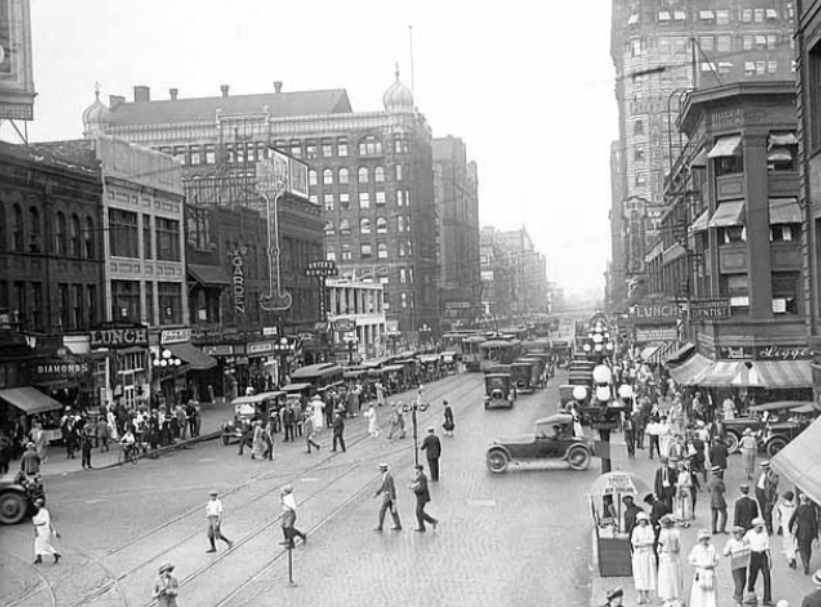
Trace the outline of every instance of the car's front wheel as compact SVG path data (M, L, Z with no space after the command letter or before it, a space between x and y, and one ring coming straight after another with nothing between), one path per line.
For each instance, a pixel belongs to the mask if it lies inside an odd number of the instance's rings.
M0 523L5 524L16 524L21 522L25 517L27 510L27 502L25 496L19 493L10 491L0 494Z
M728 450L728 453L732 454L737 452L739 448L739 439L737 435L732 432L727 432L725 439L726 446Z
M588 468L591 459L591 455L588 449L580 445L575 445L570 448L566 459L571 468L575 470L583 470Z
M773 437L768 443L766 449L769 457L773 457L785 447L787 443L786 439L782 437Z
M509 463L509 459L506 453L499 449L494 449L487 454L487 466L490 471L497 474L505 472L507 470Z

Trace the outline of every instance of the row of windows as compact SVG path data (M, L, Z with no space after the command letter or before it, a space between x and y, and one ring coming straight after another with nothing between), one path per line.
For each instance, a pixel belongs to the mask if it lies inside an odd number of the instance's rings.
M697 45L706 53L719 52L726 53L743 48L743 50L774 50L782 44L794 49L794 39L790 36L782 36L776 33L768 32L752 32L741 35L732 35L727 33L699 36ZM683 36L658 36L660 37L632 38L627 42L627 49L632 57L639 57L646 54L650 49L657 48L662 59L667 59L686 50L690 47L690 38Z
M132 258L153 259L164 261L181 261L180 221L161 217L154 218L154 228L153 233L156 239L152 239L152 217L146 214L142 215L141 226L139 213L113 208L109 212L109 236L110 252L112 256Z
M349 184L351 176L348 168L339 168L336 174L336 179L339 184ZM386 179L386 172L383 166L374 167L372 179L374 183L383 183ZM371 174L368 168L364 167L360 167L357 172L357 183L369 183L371 180ZM333 185L335 174L333 169L327 168L322 171L322 185ZM313 169L308 171L309 186L315 186L319 184L319 175L318 171ZM403 165L399 164L395 166L395 181L402 181L404 177L404 172Z
M413 243L410 241L401 241L396 244L395 250L398 257L408 257L413 255ZM386 242L378 242L376 245L376 257L380 259L386 259L390 258L390 245ZM349 243L342 243L340 250L340 259L344 261L349 261L353 259L353 246ZM360 251L361 258L371 258L374 254L373 244L369 242L359 243ZM326 252L326 259L333 261L337 260L336 248L328 248Z
M411 230L410 216L400 216L396 218L396 231L402 233L409 233ZM373 225L376 233L387 233L388 229L388 221L383 217L377 217ZM359 229L361 234L372 234L372 221L368 218L362 218L359 223ZM351 225L349 219L342 219L339 224L338 230L341 235L351 235ZM325 234L329 236L334 235L336 230L333 220L328 220L325 226Z
M149 325L172 325L181 324L183 320L182 299L182 283L176 283L160 282L156 283L158 308L154 310L154 283L150 281L144 281L144 287L147 310L146 318ZM125 320L135 322L142 322L142 297L140 281L111 280L111 307L113 320Z
M779 19L779 12L776 8L742 9L737 12L726 9L702 9L694 12L693 19L705 24L728 25L734 19L746 23L762 23ZM665 25L675 21L684 21L688 19L688 13L684 10L676 10L672 11L659 11L658 16L659 25ZM788 12L788 16L792 19L792 8Z
M44 253L44 227L37 207L31 205L26 213L20 204L12 204L10 210L10 218L6 214L5 206L0 201L0 251L8 250L19 253ZM92 259L96 258L95 243L95 228L93 219L87 216L83 220L76 212L68 215L59 210L55 217L53 251L56 256L84 259ZM12 240L8 242L9 235Z
M86 329L99 322L97 304L97 286L93 285L58 283L56 303L51 322L46 317L43 282L16 281L12 283L0 280L0 308L16 311L22 327L29 330L42 331L50 329L71 330Z
M360 192L358 195L359 208L364 209L371 208L371 199L376 206L384 206L387 202L386 193L383 191L376 191L372 200L370 192ZM396 206L403 207L410 206L410 190L397 190L395 198L396 202ZM334 210L335 206L336 198L333 193L327 193L323 195L322 201L324 209L328 211ZM344 210L351 208L351 201L349 193L340 193L338 197L339 207ZM316 194L311 194L308 199L314 204L319 204L319 196Z

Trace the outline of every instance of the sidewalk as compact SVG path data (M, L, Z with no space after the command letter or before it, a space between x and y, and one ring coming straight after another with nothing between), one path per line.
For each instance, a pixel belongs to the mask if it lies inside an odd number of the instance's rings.
M187 439L159 449L160 453L204 441L216 439L220 436L222 424L233 416L233 412L229 403L223 403L219 400L215 403L201 403L201 412L202 418L200 436ZM48 458L45 464L41 465L41 474L44 478L81 472L86 472L82 467L81 453L77 452L75 459L66 459L64 446L56 445L51 445L48 451ZM110 442L110 450L102 453L98 447L92 450L91 462L94 469L104 469L117 466L121 447L115 442ZM10 473L1 478L13 478L19 470L20 462L19 458L10 462Z
M790 569L783 553L781 536L773 535L770 539L773 566L771 571L773 604L784 598L794 607L800 606L802 597L816 589L811 582L811 576L805 576L800 567L796 570ZM693 571L688 562L689 552L695 544L698 531L711 526L711 512L709 508L709 494L703 486L697 497L695 519L689 528L680 528L682 544L681 554L683 585L683 601L688 604ZM623 604L631 607L638 604L638 596L635 590L632 578L616 577L603 578L599 574L595 542L591 527L591 542L593 546L593 562L591 566L591 606L603 605L607 591L619 587L624 591ZM613 470L629 471L637 474L651 487L659 459L649 460L646 450L638 450L636 459L631 460L626 457L623 435L615 434L611 437ZM732 578L729 568L729 559L722 554L726 542L732 535L717 534L712 540L720 559L717 571L718 589L718 605L731 607L734 603ZM747 482L744 476L740 456L732 455L729 459L725 479L727 489L726 498L728 505L728 531L732 528L734 503L740 493L738 487L743 482ZM760 605L763 598L763 582L760 578L755 588ZM782 479L779 494L794 489ZM810 573L821 567L821 561L814 557ZM659 605L658 599L651 592L651 605ZM773 512L773 523L776 530L778 525L777 512ZM638 504L647 512L646 504L637 499ZM758 457L758 463L767 458ZM598 466L598 461L591 465Z

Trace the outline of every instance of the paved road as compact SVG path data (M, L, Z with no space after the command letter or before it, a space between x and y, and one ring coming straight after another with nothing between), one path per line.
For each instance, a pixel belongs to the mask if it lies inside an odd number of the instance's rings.
M442 481L432 487L431 513L443 521L437 532L413 533L413 498L407 489L413 460L411 440L367 439L362 418L348 421L348 453L304 454L302 444L278 444L274 464L237 457L236 447L208 443L136 466L50 479L48 490L55 521L63 533L64 561L57 567L48 564L36 569L30 565L31 528L27 525L0 529L0 605L19 606L137 606L150 604L150 589L159 563L169 560L177 564L177 575L182 581L181 606L298 605L449 605L493 606L549 604L561 597L563 606L589 603L589 524L583 493L596 476L597 462L586 473L561 470L515 470L503 475L490 475L484 466L484 449L493 436L516 435L528 430L535 419L555 410L559 380L546 390L521 397L513 411L483 411L481 375L469 374L428 385L426 392L434 407L420 417L421 434L430 421L441 426L441 397L448 397L456 415L456 437L443 439ZM293 481L299 505L298 527L309 532L309 543L294 552L295 587L288 586L287 555L280 546L278 487ZM371 497L379 476L378 462L390 462L400 491L399 505L405 531L373 533L379 503ZM203 506L207 490L215 487L226 493L224 530L238 545L231 551L209 555L203 528Z

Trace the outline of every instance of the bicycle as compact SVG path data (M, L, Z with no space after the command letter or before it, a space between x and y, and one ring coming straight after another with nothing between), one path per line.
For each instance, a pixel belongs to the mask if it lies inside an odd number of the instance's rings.
M121 465L130 461L132 464L136 465L139 457L139 451L136 444L124 444L118 456L118 464Z

